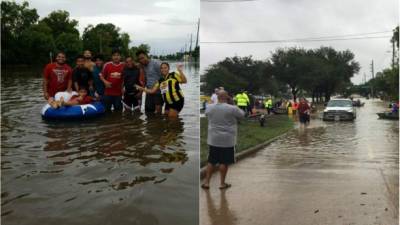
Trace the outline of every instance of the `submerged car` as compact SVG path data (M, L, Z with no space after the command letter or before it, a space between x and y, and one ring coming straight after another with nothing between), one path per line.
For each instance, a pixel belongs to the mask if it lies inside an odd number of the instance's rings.
M323 113L323 120L328 121L342 121L346 120L351 121L355 119L356 117L356 111L354 107L353 108L353 104L352 100L348 99L333 99L328 102L328 103Z

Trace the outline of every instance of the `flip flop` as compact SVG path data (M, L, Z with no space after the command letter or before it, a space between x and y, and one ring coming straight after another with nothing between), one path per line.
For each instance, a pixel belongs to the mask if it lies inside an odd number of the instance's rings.
M221 190L230 188L232 185L227 183L225 183L224 186L220 186L219 189L221 189Z
M209 189L210 187L204 184L203 185L202 183L201 188L205 189Z

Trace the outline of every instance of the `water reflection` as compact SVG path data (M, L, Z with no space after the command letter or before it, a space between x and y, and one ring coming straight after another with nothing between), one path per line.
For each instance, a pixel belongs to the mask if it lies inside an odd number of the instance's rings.
M385 103L377 100L366 101L365 106L358 109L356 121L352 122L325 122L319 119L312 119L310 125L305 129L297 127L255 154L239 162L231 167L228 177L233 187L226 193L232 193L226 196L216 188L201 192L200 201L201 201L200 212L202 224L222 224L220 216L223 212L227 218L234 217L232 222L230 218L226 223L251 224L365 224L373 220L378 224L398 224L399 154L398 121L386 121L378 119L376 112L385 109ZM217 187L219 183L219 176L215 176L211 181L211 187ZM220 199L225 206L215 204Z
M53 122L43 121L40 116L40 110L44 102L41 91L41 77L31 73L26 74L3 72L2 81L2 134L1 154L2 180L2 223L8 224L53 224L197 224L198 164L198 88L198 69L188 64L186 66L189 83L182 87L188 101L177 120L169 120L163 116L149 116L139 113L113 113L93 120L74 122Z
M235 225L236 221L234 212L230 209L229 204L226 197L226 190L222 190L219 197L220 201L219 204L215 204L215 198L212 198L210 192L208 191L205 192L206 197L208 213L209 218L212 225L222 225L220 224L229 225ZM217 209L217 205L219 206Z

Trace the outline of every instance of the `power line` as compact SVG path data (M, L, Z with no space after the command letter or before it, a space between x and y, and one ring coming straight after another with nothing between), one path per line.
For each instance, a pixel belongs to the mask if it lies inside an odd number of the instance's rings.
M213 3L213 2L217 3L232 2L245 2L258 1L256 0L201 0L201 2L206 2Z
M335 38L340 38L356 36L361 36L375 34L392 33L392 31L390 30L386 31L380 31L376 32L362 33L353 34L339 35L329 36L315 37L301 38L301 40L306 39L318 39Z
M207 41L201 42L199 43L206 44L233 44L250 43L248 44L257 43L275 43L294 42L311 42L330 41L337 41L348 40L367 39L373 39L386 38L391 37L390 35L386 35L384 36L372 36L358 37L338 38L318 38L300 39L296 39L276 40L270 40L250 41Z

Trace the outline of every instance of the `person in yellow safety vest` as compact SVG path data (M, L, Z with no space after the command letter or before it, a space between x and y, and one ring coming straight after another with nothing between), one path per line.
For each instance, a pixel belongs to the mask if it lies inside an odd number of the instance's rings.
M268 114L270 114L272 110L272 104L273 106L272 100L273 99L269 98L267 100L266 98L265 104L264 102L265 107L267 110Z
M290 100L287 102L287 106L286 106L288 111L288 115L292 115L293 113L292 104Z
M248 99L248 97L242 93L238 93L235 97L236 102L237 106L243 110L245 112L247 111Z
M245 98L246 98L247 102L247 107L246 108L247 112L251 113L250 100L248 94L247 96L247 91L243 91L242 93Z

